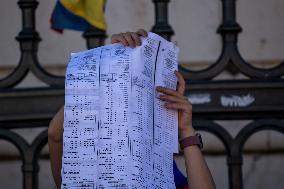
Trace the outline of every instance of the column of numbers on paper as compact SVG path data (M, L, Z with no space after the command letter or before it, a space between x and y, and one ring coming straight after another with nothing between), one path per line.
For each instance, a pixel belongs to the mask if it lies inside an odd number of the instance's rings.
M172 88L176 88L176 81L173 71L177 69L177 56L178 50L173 44L154 34L149 33L149 37L142 40L142 45L134 49L117 44L109 45L86 51L72 54L67 69L65 87L64 126L62 168L62 188L90 189L101 188L115 188L124 189L145 188L149 189L156 188L174 188L172 168L173 155L177 147L177 112L165 109L162 102L157 98L155 87L160 85Z

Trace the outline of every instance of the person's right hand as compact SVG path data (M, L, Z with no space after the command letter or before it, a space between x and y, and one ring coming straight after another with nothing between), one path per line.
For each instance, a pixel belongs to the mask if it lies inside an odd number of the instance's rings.
M121 43L125 46L128 46L134 48L141 45L141 41L140 37L147 37L148 35L148 33L143 29L139 29L138 31L134 32L128 32L124 33L114 34L111 36L111 43Z
M171 89L159 86L155 89L159 92L162 93L159 97L159 99L165 102L165 107L169 109L177 110L178 112L178 126L179 138L181 139L185 138L189 136L193 136L195 133L194 129L192 126L192 106L190 102L186 96L184 96L186 83L183 77L180 72L176 71L175 70L175 74L177 78L178 82L178 87L176 91Z

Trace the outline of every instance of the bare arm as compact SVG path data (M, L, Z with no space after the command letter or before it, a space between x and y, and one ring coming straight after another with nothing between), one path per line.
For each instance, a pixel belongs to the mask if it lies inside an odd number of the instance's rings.
M212 189L216 188L215 184L212 177L209 169L200 149L197 145L192 145L194 146L189 146L185 148L184 149L184 156L186 165L186 169L189 183L190 187L194 189L198 188L199 189ZM185 129L179 131L180 137L181 139L185 138L189 136L193 136L196 134L195 133L194 129L190 126Z
M58 189L60 189L61 185L61 170L63 143L63 130L64 112L64 108L62 107L57 113L51 121L48 130L48 142L50 155L51 167L55 183Z
M180 140L189 136L194 136L195 132L192 126L192 106L185 96L183 96L185 91L185 82L182 76L179 72L175 72L178 79L179 85L177 91L176 91L162 87L157 87L157 91L164 93L159 98L167 103L165 103L166 108L178 110L178 126ZM191 189L215 189L215 184L212 178L210 171L207 166L206 162L198 146L194 145L196 146L191 146L184 148L184 155L185 159L188 182Z

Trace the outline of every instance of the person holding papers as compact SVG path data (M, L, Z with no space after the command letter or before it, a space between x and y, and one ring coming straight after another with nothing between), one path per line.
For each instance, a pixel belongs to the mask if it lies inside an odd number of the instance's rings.
M201 136L197 134L192 126L192 105L184 95L185 89L185 82L183 76L178 71L174 71L178 81L177 90L174 90L159 86L155 88L159 95L158 98L165 102L165 108L176 110L178 111L178 131L181 149L183 149L186 166L187 179L181 174L174 163L173 171L175 180L176 187L180 189L184 189L188 188L193 189L215 189L215 184L200 149L202 148ZM53 175L57 188L60 188L61 184L61 167L62 161L63 139L64 108L61 108L51 121L48 131L48 141L50 153L51 165ZM147 31L141 29L136 32L130 32L115 34L111 36L111 43L118 43L134 48L141 45L141 37L147 37Z

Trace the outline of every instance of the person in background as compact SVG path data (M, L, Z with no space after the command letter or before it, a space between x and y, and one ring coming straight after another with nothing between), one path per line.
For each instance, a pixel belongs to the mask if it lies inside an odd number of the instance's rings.
M184 95L185 89L185 82L183 76L177 71L175 72L178 82L177 91L159 86L155 89L160 93L159 99L165 102L165 107L169 109L178 110L178 128L180 144L184 152L184 156L186 168L187 178L182 175L174 162L173 170L175 182L177 189L216 189L215 184L212 177L205 160L201 152L202 143L200 135L196 134L194 129L192 126L192 105ZM64 107L62 107L53 118L49 125L48 134L48 140L50 155L51 166L53 175L57 188L61 188L61 166L62 162L63 140ZM134 48L141 45L141 37L147 37L147 31L141 29L136 32L130 32L115 34L111 36L111 43L119 43Z

